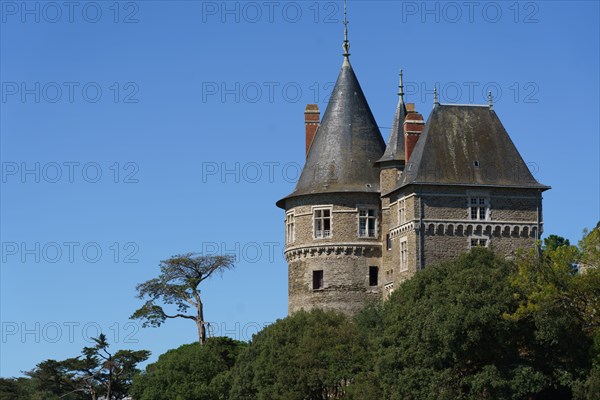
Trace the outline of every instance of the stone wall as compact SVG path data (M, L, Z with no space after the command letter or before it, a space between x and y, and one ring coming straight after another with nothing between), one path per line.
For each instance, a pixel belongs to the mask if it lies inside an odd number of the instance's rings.
M421 268L421 258L424 267L441 262L451 260L470 249L471 245L470 237L488 238L488 246L498 253L510 257L520 248L529 248L533 246L542 229L541 220L541 206L538 211L538 191L533 189L483 188L429 186L420 188L417 193L406 189L397 191L389 196L392 240L391 256L384 257L383 271L394 270L395 283L401 282L413 275ZM487 220L471 220L469 210L469 195L488 197L490 206ZM396 272L400 264L400 242L406 240L408 252L408 271ZM405 224L398 224L398 210L401 199L405 201ZM539 212L540 231L536 232ZM421 203L423 228L420 227ZM421 246L423 246L423 253L421 257Z
M286 205L295 215L295 241L286 244L286 255L289 265L289 312L314 308L333 309L349 314L357 313L370 299L384 298L403 281L411 277L423 267L453 259L470 250L470 237L487 237L489 247L499 253L511 257L517 249L532 247L541 231L541 206L538 210L539 192L531 189L485 188L429 186L402 189L382 198L376 193L338 193L307 195L287 200ZM376 238L359 237L358 228L358 206L369 206L378 210L378 226ZM314 207L332 207L332 237L320 239L313 237L313 211ZM490 209L487 220L470 220L469 195L489 198ZM392 185L397 172L391 169L382 171L381 183ZM313 271L323 271L323 288L313 289ZM379 267L377 286L369 286L369 267ZM401 266L401 242L407 242L407 263ZM404 201L404 221L399 221L399 202ZM392 249L388 249L386 237L389 233Z
M361 310L370 298L381 298L382 275L381 264L382 213L379 193L332 193L303 196L287 200L288 211L293 211L295 224L295 241L286 244L286 256L289 266L288 279L289 297L288 312L292 313L301 309L319 308L337 310L351 315ZM376 208L378 217L377 236L370 238L359 236L359 225L358 208L362 206ZM314 221L313 208L329 206L332 210L331 227L332 235L328 238L315 238L313 228ZM323 289L313 289L313 271L323 271ZM369 286L369 267L378 267L378 286Z
M351 251L331 252L324 251L295 258L289 262L289 299L288 310L290 314L303 309L308 310L314 308L331 309L351 315L361 310L369 299L381 299L380 285L373 287L369 286L369 266L380 266L380 252L378 248L368 255L361 252L355 253ZM313 290L313 271L323 270L323 288Z

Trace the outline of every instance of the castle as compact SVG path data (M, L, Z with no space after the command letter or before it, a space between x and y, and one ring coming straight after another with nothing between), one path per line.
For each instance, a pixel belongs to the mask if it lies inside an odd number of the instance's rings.
M285 256L289 266L289 314L301 309L322 308L354 314L372 299L386 298L400 283L427 266L453 258L475 246L489 247L501 254L511 256L519 249L533 246L542 233L542 192L550 188L536 182L494 110L492 99L485 105L440 104L435 92L433 109L426 123L411 103L404 103L402 72L400 76L399 100L387 146L382 136L350 63L347 23L345 18L344 58L341 69L322 120L317 105L309 104L305 109L306 161L294 191L276 203L285 211L286 245Z

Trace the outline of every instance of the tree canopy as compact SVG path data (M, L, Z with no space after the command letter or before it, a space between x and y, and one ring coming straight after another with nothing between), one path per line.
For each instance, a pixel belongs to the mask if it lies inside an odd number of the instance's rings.
M382 308L383 331L375 341L377 354L376 369L385 399L571 399L573 391L586 377L590 368L591 339L577 316L563 313L556 309L539 309L529 318L510 318L519 308L518 290L508 279L518 272L515 264L495 255L489 249L475 249L454 261L427 268L402 285Z
M310 399L319 400L343 398L348 386L363 369L367 347L355 323L343 315L318 310L308 312L300 311L267 327L255 335L249 346L241 355L233 371L233 384L230 399L278 399L299 400Z
M150 352L145 350L119 350L114 353L108 350L110 346L105 335L101 334L98 338L94 338L94 346L84 348L80 356L60 361L50 359L38 363L36 367L30 371L26 372L27 378L9 379L0 379L0 399L15 400L96 400L102 398L106 400L122 400L128 396L133 377L140 372L137 368L137 364L144 361L150 356Z
M159 357L158 361L147 366L146 371L135 378L131 392L136 400L215 400L227 398L230 386L230 378L229 371L233 366L240 351L245 347L245 343L222 337L208 338L204 347L198 343L188 344L167 352Z

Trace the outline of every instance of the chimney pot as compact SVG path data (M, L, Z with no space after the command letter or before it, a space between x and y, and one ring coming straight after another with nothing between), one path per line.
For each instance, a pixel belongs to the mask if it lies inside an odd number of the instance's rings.
M415 103L406 103L406 110L409 112L415 112Z

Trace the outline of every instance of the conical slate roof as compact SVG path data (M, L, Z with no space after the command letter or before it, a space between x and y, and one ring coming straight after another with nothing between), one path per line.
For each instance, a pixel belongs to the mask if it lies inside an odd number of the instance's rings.
M400 97L398 105L395 114L389 139L384 155L377 162L381 163L393 161L405 161L405 153L404 122L407 112L403 99Z
M291 194L277 202L278 207L285 208L285 199L309 194L342 192L379 192L379 169L374 163L384 154L385 143L347 56L346 56L322 120L309 150L305 164L295 189Z
M406 185L415 184L494 186L549 189L535 179L513 143L494 110L490 106L470 105L443 105L437 104L430 115L423 132L417 143L398 184L392 192Z

